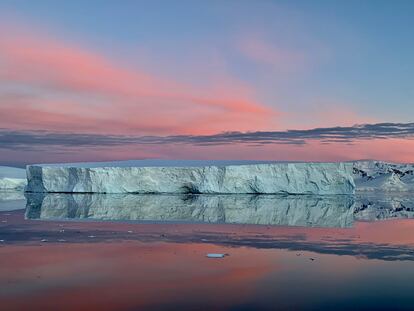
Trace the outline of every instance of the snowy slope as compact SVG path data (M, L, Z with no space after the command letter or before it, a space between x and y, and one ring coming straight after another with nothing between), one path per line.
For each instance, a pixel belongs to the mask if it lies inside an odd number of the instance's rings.
M5 191L16 190L20 191L24 190L25 187L27 183L26 178L26 170L22 169L11 167L0 166L0 191Z
M397 192L409 192L414 190L414 164L403 164L391 163L380 161L356 161L354 164L354 179L357 191L374 191Z

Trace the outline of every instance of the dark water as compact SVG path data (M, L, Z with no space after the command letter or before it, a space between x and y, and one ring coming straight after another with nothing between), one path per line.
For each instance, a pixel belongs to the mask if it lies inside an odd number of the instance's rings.
M369 195L321 197L307 196L243 196L101 195L31 195L26 199L9 194L0 197L0 310L414 310L414 219L413 199L405 195ZM229 255L219 259L206 258L207 253L221 253Z

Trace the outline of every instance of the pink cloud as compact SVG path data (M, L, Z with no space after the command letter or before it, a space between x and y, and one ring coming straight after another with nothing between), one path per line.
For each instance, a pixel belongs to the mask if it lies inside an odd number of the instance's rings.
M42 96L13 101L13 97L5 93L1 99L1 121L12 120L16 128L78 131L136 134L163 134L186 133L200 134L213 133L218 131L267 129L272 127L276 112L255 100L253 88L233 80L218 87L198 88L146 72L123 67L99 54L77 46L36 33L25 31L14 31L9 29L8 33L2 32L0 42L0 81L42 91ZM51 100L50 94L55 95Z
M351 145L342 143L322 144L316 141L308 141L306 145L299 146L295 145L272 144L257 146L252 146L244 144L237 144L210 146L197 146L186 144L136 145L125 145L121 146L80 148L70 147L66 148L42 147L38 150L30 150L23 152L19 150L5 150L0 153L0 162L7 163L22 163L96 161L124 160L148 158L175 159L215 159L264 160L303 161L347 161L363 159L375 159L398 162L414 163L414 140L404 139L388 139L384 140L375 139L371 140L357 141ZM45 148L49 151L45 155Z

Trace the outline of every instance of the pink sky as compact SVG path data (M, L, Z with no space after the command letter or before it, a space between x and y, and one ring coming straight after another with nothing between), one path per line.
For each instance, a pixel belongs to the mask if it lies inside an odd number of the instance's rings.
M278 113L254 99L253 90L247 85L235 80L228 84L224 83L218 86L208 85L202 88L198 88L140 70L124 68L112 61L98 54L78 46L25 31L14 34L3 34L0 43L0 51L4 69L0 73L1 83L22 85L29 89L35 88L41 90L35 94L26 95L11 93L2 94L0 121L5 126L20 129L63 131L116 134L203 134L235 130L263 130L271 127ZM25 120L20 123L15 120Z
M377 118L361 115L348 105L331 101L327 104L321 101L318 109L303 108L303 113L281 109L260 99L258 87L220 69L213 79L203 84L184 82L180 79L132 66L125 66L95 50L46 33L40 30L8 25L8 29L1 32L0 47L0 84L0 122L2 130L25 131L46 131L50 133L62 133L139 136L151 135L164 136L185 134L190 135L207 135L231 131L248 132L339 126L378 122ZM350 143L335 143L323 144L318 141L306 140L306 145L274 144L255 146L239 143L202 147L189 144L104 146L100 147L36 147L22 153L18 150L5 150L0 156L2 163L65 162L132 159L147 158L222 159L291 160L298 161L332 161L366 159L378 159L403 162L414 162L414 140L399 138L385 139L355 140ZM261 37L246 36L236 44L241 55L260 66L269 66L287 75L307 67L309 60L307 55L278 48Z

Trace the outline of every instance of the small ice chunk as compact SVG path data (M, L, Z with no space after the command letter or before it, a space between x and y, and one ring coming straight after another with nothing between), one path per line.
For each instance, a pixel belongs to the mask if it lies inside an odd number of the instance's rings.
M45 239L42 239L41 242L47 242L49 240Z
M210 258L223 258L227 255L226 254L216 253L211 253L207 254L207 257Z

